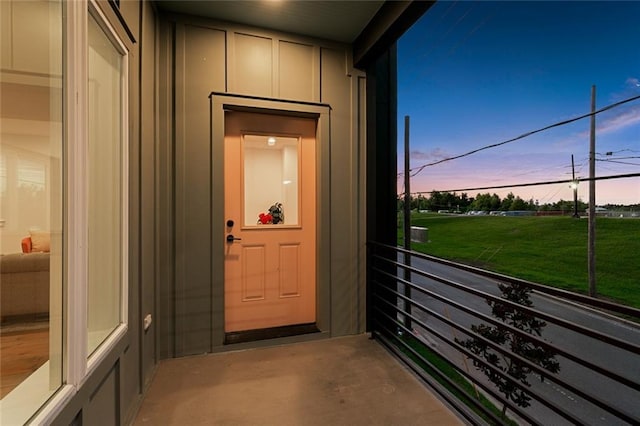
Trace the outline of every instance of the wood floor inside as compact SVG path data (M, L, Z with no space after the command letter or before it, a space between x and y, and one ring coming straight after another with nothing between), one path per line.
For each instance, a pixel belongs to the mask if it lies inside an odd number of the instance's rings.
M47 327L32 330L11 331L7 332L3 331L0 334L0 399L2 399L18 385L47 361L49 357L49 331Z

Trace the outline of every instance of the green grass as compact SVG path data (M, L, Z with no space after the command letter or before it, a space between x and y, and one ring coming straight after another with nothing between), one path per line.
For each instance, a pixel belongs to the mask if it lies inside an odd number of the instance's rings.
M457 389L451 386L432 371L431 367L414 354L398 345L399 348L419 366L461 401L485 420L490 422L490 419L468 401L471 399L477 399L480 403L497 417L502 417L501 409L498 408L481 393L476 390L472 384L466 379L444 359L434 352L430 350L416 338L407 334L404 338L405 343L417 352L425 360L445 375L460 387L465 393L460 393ZM507 418L502 419L509 424L515 425L516 423Z
M524 279L581 293L588 294L587 247L588 220L568 217L510 217L488 216L462 216L427 214L412 214L412 226L428 227L429 243L411 243L414 250ZM596 218L596 271L597 293L608 299L640 308L640 228L640 219ZM398 240L402 241L401 225Z

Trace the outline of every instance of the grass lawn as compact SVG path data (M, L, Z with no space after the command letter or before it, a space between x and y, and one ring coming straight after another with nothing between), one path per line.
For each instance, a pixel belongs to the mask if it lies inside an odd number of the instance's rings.
M492 424L491 419L486 416L472 404L468 401L472 398L476 399L486 408L492 412L497 417L502 417L501 407L499 408L480 392L475 388L473 384L456 371L450 364L436 353L432 351L417 339L411 335L405 335L403 338L405 344L419 354L418 356L400 345L397 346L413 361L457 398L481 417ZM462 392L451 386L437 374L433 370L423 359L445 375L461 388ZM515 426L517 423L508 418L503 418L503 421L507 424Z
M586 294L588 293L587 246L588 220L568 217L513 217L446 215L413 213L412 226L428 227L429 243L411 243L414 250L528 280ZM640 308L640 219L596 218L596 273L597 293L608 299ZM402 226L400 226L399 241L402 237Z

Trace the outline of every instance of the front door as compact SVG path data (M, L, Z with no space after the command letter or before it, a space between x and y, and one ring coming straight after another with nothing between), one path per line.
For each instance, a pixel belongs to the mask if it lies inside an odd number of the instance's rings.
M225 245L225 332L229 333L302 324L314 324L316 320L316 119L236 111L225 111L224 169L225 173L225 240L220 243Z

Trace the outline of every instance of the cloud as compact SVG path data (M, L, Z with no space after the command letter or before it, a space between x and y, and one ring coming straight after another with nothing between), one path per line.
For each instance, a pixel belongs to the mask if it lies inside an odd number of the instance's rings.
M598 135L613 133L640 124L640 106L627 106L612 110L607 112L602 115L598 115L596 119L596 134ZM589 137L590 132L587 128L586 130L579 132L564 139L563 143L556 145L567 147L576 142L581 141L585 138Z
M422 161L437 161L442 159L449 158L451 155L443 151L439 148L436 148L428 152L417 150L412 150L410 153L410 157L415 160Z
M627 109L615 115L607 117L597 122L597 131L603 133L611 133L635 125L640 124L640 107L632 107L634 108Z
M625 85L628 87L634 88L636 87L640 87L640 81L638 78L630 77L625 81Z

